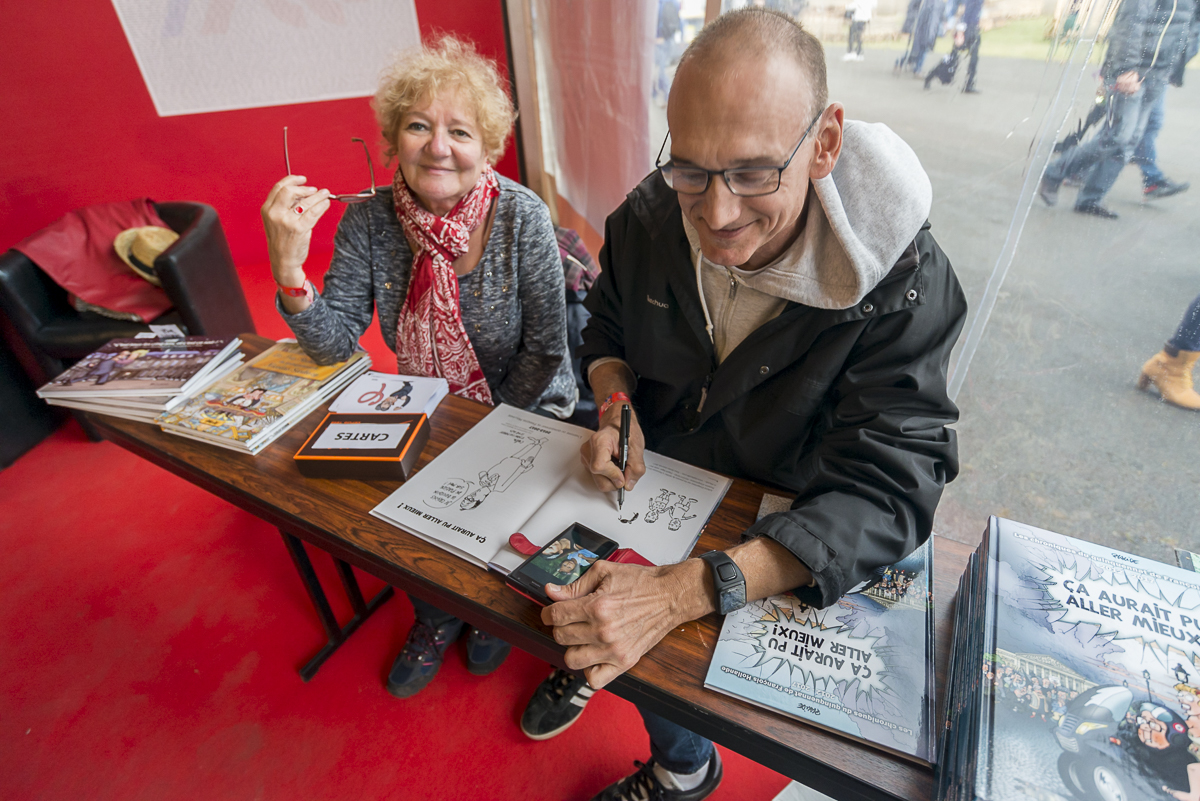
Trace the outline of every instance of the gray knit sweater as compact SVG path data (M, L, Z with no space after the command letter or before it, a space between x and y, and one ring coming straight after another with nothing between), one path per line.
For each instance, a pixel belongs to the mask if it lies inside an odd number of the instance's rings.
M522 186L501 176L493 226L480 261L471 272L459 278L460 304L464 325L495 400L527 409L544 408L562 417L570 416L577 394L568 353L563 270L548 209L538 197ZM296 315L287 314L277 300L277 307L306 352L319 363L328 364L349 357L377 311L385 343L394 350L400 309L405 299L411 272L412 252L395 213L390 186L366 203L348 206L336 232L334 254L321 291L310 306Z

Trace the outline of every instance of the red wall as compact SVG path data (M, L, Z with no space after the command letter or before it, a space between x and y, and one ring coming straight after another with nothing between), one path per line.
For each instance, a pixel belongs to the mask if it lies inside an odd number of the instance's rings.
M143 196L158 200L193 200L209 203L219 211L236 262L263 261L267 256L258 210L271 185L283 175L281 127L288 124L293 170L336 192L356 191L363 186L365 166L348 139L356 135L371 143L378 181L389 183L392 170L383 168L378 132L366 98L162 118L158 117L110 0L36 0L32 2L2 2L0 48L0 252L75 207ZM415 0L421 32L448 31L469 39L506 69L502 0ZM339 210L337 203L316 228L313 253L330 250ZM517 178L516 146L511 141L498 169L507 176ZM297 54L297 67L303 69L303 54Z

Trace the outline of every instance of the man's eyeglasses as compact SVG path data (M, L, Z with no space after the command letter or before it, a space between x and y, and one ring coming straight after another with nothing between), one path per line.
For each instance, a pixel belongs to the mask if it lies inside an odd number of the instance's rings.
M664 179L670 188L683 194L702 194L707 191L712 177L717 174L721 176L732 194L744 197L764 196L777 192L781 184L782 173L788 167L814 125L823 113L823 109L812 120L783 166L764 166L711 170L698 167L677 165L671 161L661 162L661 158L670 134L665 139L656 160L656 168L660 170Z
M376 186L374 180L374 169L369 150L362 138L352 137L351 141L360 143L366 156L370 177L370 190L352 194L341 194L333 195L332 199L349 204L364 202L376 196ZM288 175L292 175L288 150L288 127L284 126L283 133L285 164Z

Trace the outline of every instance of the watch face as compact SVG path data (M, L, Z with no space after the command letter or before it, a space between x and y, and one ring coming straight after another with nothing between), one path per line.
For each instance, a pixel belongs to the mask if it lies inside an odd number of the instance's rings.
M722 590L720 594L720 614L725 615L744 607L746 604L746 590L744 580L733 586L729 586Z

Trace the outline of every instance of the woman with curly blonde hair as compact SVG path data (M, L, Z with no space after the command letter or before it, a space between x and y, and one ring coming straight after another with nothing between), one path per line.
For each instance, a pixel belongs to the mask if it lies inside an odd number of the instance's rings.
M568 353L563 270L548 209L532 192L493 171L517 116L495 65L463 41L447 36L428 46L401 54L382 76L373 104L389 158L398 162L392 185L370 197L353 196L336 232L334 256L319 293L307 279L304 266L314 225L337 198L327 190L308 185L304 176L287 175L272 188L262 209L273 275L279 287L276 306L308 354L325 365L348 357L377 312L385 342L395 351L400 374L444 377L455 394L491 405L501 402L563 418L571 416L577 396ZM436 675L444 652L463 629L463 622L414 597L415 623L388 676L388 690L400 698L414 695ZM468 639L468 668L479 676L495 670L511 647L476 629Z

